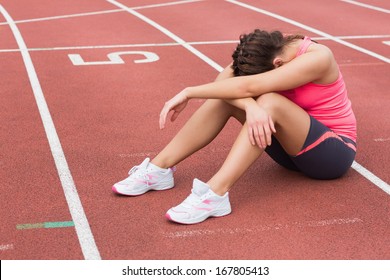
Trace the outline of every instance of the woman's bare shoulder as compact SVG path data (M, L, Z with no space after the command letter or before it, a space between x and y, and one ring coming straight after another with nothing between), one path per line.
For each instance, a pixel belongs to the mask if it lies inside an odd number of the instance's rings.
M332 51L328 46L321 44L313 44L308 48L308 52L312 52L317 54L319 58L320 57L321 57L321 61L324 67L324 76L319 79L315 81L312 82L322 84L328 84L334 82L338 77L339 73L339 69L336 60Z

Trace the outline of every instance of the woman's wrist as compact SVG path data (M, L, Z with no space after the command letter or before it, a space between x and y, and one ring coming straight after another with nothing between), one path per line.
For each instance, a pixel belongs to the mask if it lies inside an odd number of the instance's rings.
M191 90L188 86L187 88L184 88L179 94L182 98L183 99L187 100L187 101L193 97L189 97L191 96Z
M257 102L252 98L246 98L245 101L244 106L244 110L246 111L253 108L258 106Z

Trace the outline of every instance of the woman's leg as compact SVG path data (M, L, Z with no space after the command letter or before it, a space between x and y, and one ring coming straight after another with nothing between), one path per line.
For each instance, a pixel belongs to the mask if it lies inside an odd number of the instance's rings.
M216 137L223 128L230 117L233 116L243 124L245 121L245 112L222 100L207 100L194 114L179 132L171 141L151 162L159 167L166 168L173 166L208 144ZM224 70L217 75L215 81L223 80L228 78L233 77L233 71L230 64Z
M225 161L219 170L206 184L195 178L191 194L180 204L168 210L166 216L169 220L185 224L193 224L201 222L210 217L219 217L227 215L231 212L231 208L228 191L237 180L262 153L264 151L259 146L251 144L247 133L247 124L245 123ZM295 154L299 152L304 143L310 128L310 117L305 111L281 95L272 93L263 95L256 100L268 113L272 118L276 127L276 131L275 136L287 152L291 154Z
M270 93L260 96L257 100L258 104L264 108L271 116L275 124L277 132L274 134L287 153L294 155L300 151L308 134L310 126L310 117L304 110L286 98L276 93ZM238 136L228 156L220 169L207 183L215 193L222 195L226 193L239 178L264 151L256 145L254 146L250 143L247 131L247 125L245 124Z
M234 117L243 123L245 119L245 112L233 106L222 100L209 99L205 102L191 117L187 122L170 142L151 162L159 167L166 168L173 166L208 144L218 135L225 125L230 117Z

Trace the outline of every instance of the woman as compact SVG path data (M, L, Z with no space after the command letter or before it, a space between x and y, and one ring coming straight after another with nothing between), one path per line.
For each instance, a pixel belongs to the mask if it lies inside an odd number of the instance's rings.
M197 98L207 99L166 147L152 160L147 159L140 165L133 168L129 173L129 177L113 186L113 191L118 194L134 196L142 194L150 190L164 190L174 187L172 167L193 153L210 143L220 132L230 117L234 117L244 125L224 163L215 175L207 183L194 179L192 192L181 204L168 210L166 217L172 221L185 224L193 224L201 222L210 217L219 217L231 213L228 191L239 178L264 151L280 164L289 169L299 171L312 178L321 179L332 179L340 177L350 168L356 154L356 121L341 73L331 51L325 46L313 41L307 37L296 35L284 36L280 31L268 32L256 29L252 33L240 36L240 42L232 55L233 63L219 74L215 82L185 89L165 103L160 115L160 129L164 128L168 114L172 111L171 121L174 121L187 104L190 99Z

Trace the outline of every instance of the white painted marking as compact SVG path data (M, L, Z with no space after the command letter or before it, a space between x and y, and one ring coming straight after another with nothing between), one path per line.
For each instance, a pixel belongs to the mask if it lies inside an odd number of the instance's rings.
M148 152L129 153L124 153L117 155L122 158L143 157L149 157L157 155L159 153L156 151L150 151ZM230 148L219 148L205 147L205 148L198 151L198 153L225 153L230 151L232 149Z
M39 111L44 127L51 151L63 189L75 227L79 240L83 254L86 259L100 259L100 255L80 200L70 171L59 139L49 110L37 75L29 53L20 32L12 18L4 8L0 4L0 11L8 23L13 33L16 40L22 56L27 72Z
M357 1L349 0L341 0L341 1L355 5L370 9L386 13L390 13L390 10L375 6L363 3Z
M35 22L48 21L52 20L65 19L79 17L87 16L98 15L114 13L123 12L123 10L119 9L114 9L116 10L111 10L92 12L80 13L76 14L66 15L56 16L40 18L30 19L25 20L21 20L15 21L16 24L27 23ZM0 25L7 25L7 22L1 22Z
M390 36L390 35L353 35L349 36L335 36L336 38L349 40L352 39L370 39L385 38L389 38ZM326 38L320 37L326 40L328 40L328 38Z
M62 47L40 48L29 48L28 51L54 51L73 50L80 50L95 49L99 49L120 48L129 48L150 47L157 47L176 46L180 46L180 44L176 43L160 43L138 44L128 44L112 45L90 46L76 46ZM4 50L0 50L0 54L2 52L19 52L19 49L2 49Z
M346 61L346 63L339 63L339 66L342 67L349 67L366 66L374 66L387 65L382 62L375 62L359 63L355 63L351 61Z
M219 72L223 70L224 68L219 65L208 57L196 49L179 37L167 29L163 27L154 21L141 14L117 1L113 0L105 0L108 2L126 11L144 21L157 29L181 45L195 55L207 63Z
M354 161L352 165L353 170L354 169L364 177L371 182L390 195L390 185L381 179L371 172L361 165L355 161Z
M119 154L119 157L123 158L134 157L149 157L154 156L158 154L157 152L141 152L139 153L135 153L123 154Z
M12 249L14 249L14 245L12 244L1 244L0 247L0 251L14 250Z
M208 235L232 235L239 234L252 233L256 234L260 232L269 231L274 231L295 228L320 227L332 226L352 224L361 223L364 221L359 218L340 218L338 219L334 219L315 221L300 222L296 222L285 224L278 224L260 225L254 228L234 228L207 230L191 230L168 232L163 232L163 236L167 238L184 238L201 236Z
M125 64L125 61L120 57L123 55L142 55L146 57L143 59L139 59L132 61L135 63L147 63L154 62L159 60L159 56L156 54L152 52L142 51L123 51L121 52L117 52L109 53L107 56L109 60L107 61L99 61L85 62L81 56L82 55L76 54L68 54L68 56L72 62L75 66L96 65L102 65L121 64Z
M390 138L377 138L373 140L376 142L385 142L390 141Z
M331 40L339 43L353 49L368 55L374 57L387 63L390 63L390 58L385 57L376 53L361 47L348 42L329 34L314 28L296 21L282 16L247 4L234 0L224 0L231 3L253 11L264 14L277 19L283 21L314 33Z
M60 47L38 48L29 48L28 51L51 51L72 50L95 49L121 48L128 48L151 47L157 47L182 46L182 44L175 42L169 43L158 43L136 44L129 44L111 45L89 46L78 46ZM231 44L235 44L239 42L238 40L223 40L219 41L201 41L187 42L187 44L192 45L208 45ZM342 39L361 39L390 38L390 35L358 35L356 36L337 36L337 38ZM0 53L3 52L19 52L19 49L0 49ZM312 39L319 41L323 41L330 40L329 38L319 37L312 37ZM390 42L385 41L386 44Z
M383 43L390 46L390 41L383 41Z
M54 20L71 18L98 15L107 14L112 13L125 12L124 10L120 9L112 9L114 10L110 10L91 12L81 13L68 15L64 15L58 16L48 17L32 19L23 20L15 21L16 24L25 23L36 22ZM161 7L189 3L202 1L204 0L187 0L183 1L179 1L157 4L147 5L143 6L133 7L132 9L136 10L140 10L144 9ZM7 22L1 22L0 25L7 25Z
M205 1L203 0L182 0L180 1L168 2L166 3L154 4L142 6L134 7L131 9L138 10L139 10L151 8L156 8L170 6L175 5L186 4L191 3Z

